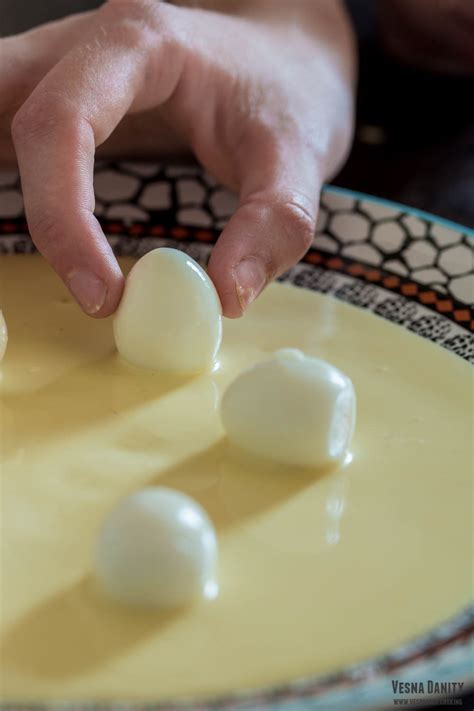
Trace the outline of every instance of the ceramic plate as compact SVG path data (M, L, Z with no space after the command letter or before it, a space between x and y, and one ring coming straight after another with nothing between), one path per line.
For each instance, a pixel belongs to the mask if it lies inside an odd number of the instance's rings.
M298 286L329 294L374 313L438 344L470 362L474 361L474 324L471 306L474 294L472 243L473 231L413 209L342 189L327 187L323 193L316 237L307 257L280 278ZM204 265L219 233L236 207L236 198L193 166L161 166L153 164L128 162L117 164L99 164L96 174L97 215L117 254L138 256L157 246L172 245L185 251ZM444 679L465 680L464 691L474 685L473 669L474 617L472 609L466 609L420 638L407 640L405 644L385 655L322 677L310 678L248 695L239 694L205 703L170 706L152 705L157 709L277 709L281 711L299 711L303 709L368 709L394 706L391 680ZM18 176L12 173L0 173L0 253L28 253L35 250L27 235ZM38 709L77 709L83 705L37 705ZM122 706L131 711L145 708L146 704ZM11 704L1 708L14 710Z

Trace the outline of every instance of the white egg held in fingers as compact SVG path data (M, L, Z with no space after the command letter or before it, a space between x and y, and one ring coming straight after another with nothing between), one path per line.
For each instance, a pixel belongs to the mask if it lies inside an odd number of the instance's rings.
M114 318L114 335L118 351L130 363L147 369L188 373L212 369L220 346L222 335L221 304L214 285L206 273L191 257L176 249L160 248L145 254L132 268L127 278L122 299Z
M241 374L230 386L225 393L221 404L221 418L229 440L233 443L255 454L290 465L321 468L345 459L355 427L356 411L356 399L353 384L347 376L328 362L309 356L295 349L283 349L276 352L272 359L259 364Z
M200 598L212 598L217 594L217 584L215 580L218 552L217 540L214 528L208 516L198 503L180 492L164 487L149 487L126 497L106 518L98 538L95 560L96 577L107 594L118 602L138 606L162 608L171 608L181 606Z
M2 310L0 310L0 362L1 362L5 353L8 341L8 333L6 323L3 314Z

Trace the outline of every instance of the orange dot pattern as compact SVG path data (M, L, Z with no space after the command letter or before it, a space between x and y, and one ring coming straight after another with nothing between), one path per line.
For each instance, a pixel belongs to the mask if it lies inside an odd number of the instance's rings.
M409 299L417 302L469 330L474 332L474 309L441 294L429 287L413 281L341 256L337 256L312 248L301 261L352 276L366 282L400 294ZM148 236L172 239L178 241L195 241L211 244L217 240L219 234L218 230L192 227L174 226L136 222L129 224L119 221L102 219L100 223L105 233L111 236L127 236L133 238ZM24 218L14 220L0 221L0 234L28 234L28 227Z

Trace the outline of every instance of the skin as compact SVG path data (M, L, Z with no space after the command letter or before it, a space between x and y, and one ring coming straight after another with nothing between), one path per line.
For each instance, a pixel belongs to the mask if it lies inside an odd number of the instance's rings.
M115 312L123 290L123 276L94 215L93 166L96 149L106 155L152 155L191 151L200 163L221 182L240 193L240 206L219 238L210 259L209 273L217 288L225 316L238 317L270 280L301 258L313 240L321 183L339 168L349 148L352 134L355 67L353 36L343 7L337 0L314 2L298 0L291 4L276 1L268 18L268 2L225 3L225 13L194 7L178 7L150 0L111 0L95 12L68 18L2 42L2 67L0 79L3 160L18 160L28 222L33 240L87 313L101 318Z
M348 151L352 137L356 66L353 33L341 0L178 0L174 6L154 0L110 0L97 11L74 16L0 41L0 163L19 163L27 217L34 242L88 314L101 318L115 312L123 291L123 276L94 215L93 156L145 158L182 155L189 152L222 183L239 193L240 206L221 235L210 257L209 272L220 295L224 316L239 317L269 281L300 259L313 241L321 184L337 172ZM382 41L395 58L433 71L474 72L474 6L471 0L380 0L378 4Z

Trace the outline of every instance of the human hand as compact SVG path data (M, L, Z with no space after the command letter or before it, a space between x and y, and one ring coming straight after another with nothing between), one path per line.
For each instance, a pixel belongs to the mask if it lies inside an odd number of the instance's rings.
M239 192L240 205L217 242L210 259L209 273L217 288L225 316L238 317L271 279L284 271L304 254L313 239L321 183L339 167L351 143L354 63L351 32L340 2L320 3L296 0L287 11L283 2L270 21L261 15L232 15L172 6L150 0L111 0L95 12L73 17L0 42L0 52L5 56L0 73L0 113L4 128L13 113L12 135L22 181L26 213L33 240L87 313L98 317L110 315L119 304L124 278L94 215L93 166L95 149L100 145L108 154L127 151L150 155L171 146L173 151L189 147L203 166L221 182ZM2 155L11 158L8 134L0 127Z

